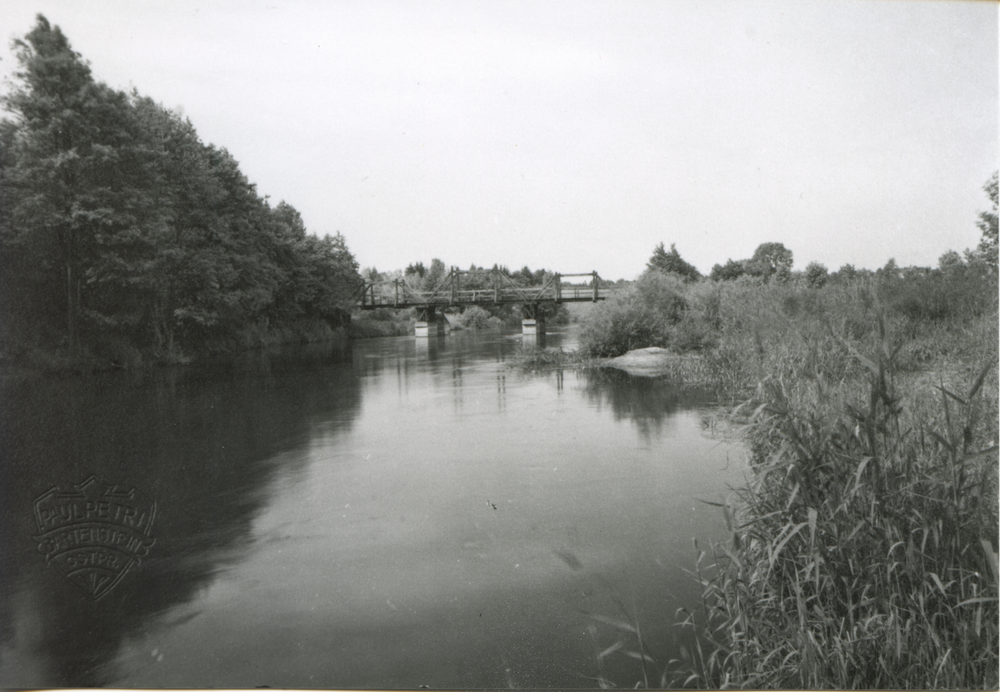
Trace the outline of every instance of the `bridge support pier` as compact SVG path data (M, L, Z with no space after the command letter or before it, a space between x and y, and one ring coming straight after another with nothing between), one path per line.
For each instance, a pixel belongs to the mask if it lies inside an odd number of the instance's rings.
M536 336L540 335L544 336L545 332L545 322L543 318L539 317L534 319L528 318L522 319L522 334L526 336Z
M539 308L539 305L535 303L528 303L523 306L522 312L523 316L522 321L522 334L523 338L522 343L540 346L544 346L545 332L545 324L544 315Z
M427 337L445 334L447 330L446 325L446 319L443 314L437 314L434 307L418 308L417 320L415 324L415 337Z

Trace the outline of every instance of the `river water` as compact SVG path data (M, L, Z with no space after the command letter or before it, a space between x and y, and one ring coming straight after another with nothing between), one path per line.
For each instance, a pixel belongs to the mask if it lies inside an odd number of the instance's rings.
M706 425L711 398L679 394L663 382L612 371L524 372L508 365L520 334L455 332L427 339L400 337L315 346L278 354L255 353L228 363L81 378L16 380L3 384L0 590L0 686L372 688L594 687L599 673L626 687L644 679L635 635L622 626L638 624L654 663L647 666L650 684L658 684L655 668L681 652L685 635L672 625L677 608L696 604L698 591L690 575L699 545L725 538L720 511L699 500L720 501L742 476L740 450L714 438ZM40 517L60 502L82 513L61 528L93 542L81 510L105 484L134 491L119 503L155 502L155 511L139 529L148 545L116 583L101 581L99 570L74 571L45 544ZM573 326L547 335L548 346L575 347ZM89 517L106 528L111 518Z

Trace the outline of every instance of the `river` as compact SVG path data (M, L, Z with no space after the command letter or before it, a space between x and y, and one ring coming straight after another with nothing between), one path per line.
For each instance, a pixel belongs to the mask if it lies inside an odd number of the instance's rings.
M403 688L594 687L599 673L626 688L643 679L635 635L623 627L637 623L655 664L647 665L650 684L656 685L655 667L678 655L686 639L673 625L676 609L697 603L694 538L703 547L726 536L721 512L699 500L720 501L743 476L740 449L714 438L707 425L710 397L679 394L663 382L612 371L524 372L508 365L520 334L464 331L438 337L373 339L243 356L232 362L64 379L7 380L2 389L2 557L0 567L0 687L150 687ZM108 570L72 567L81 555L104 555L94 547L125 515L149 518L119 531L139 537L146 547L114 554ZM548 346L575 347L575 327L567 326L547 335ZM117 485L110 507L132 504L132 514L110 516L98 493ZM84 549L45 541L71 530Z

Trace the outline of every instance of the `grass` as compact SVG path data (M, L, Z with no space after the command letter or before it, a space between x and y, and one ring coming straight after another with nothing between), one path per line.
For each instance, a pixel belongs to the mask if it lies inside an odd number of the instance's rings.
M963 392L938 385L936 409L911 414L896 387L891 351L878 357L855 356L866 370L866 389L844 397L818 380L793 387L776 378L761 384L745 434L753 458L750 480L725 510L731 529L731 542L715 547L710 564L702 553L697 573L703 588L702 621L687 613L684 623L698 632L705 645L689 661L675 663L684 683L711 687L880 689L997 687L998 655L996 397L984 395L984 384L996 390L994 363L986 365Z

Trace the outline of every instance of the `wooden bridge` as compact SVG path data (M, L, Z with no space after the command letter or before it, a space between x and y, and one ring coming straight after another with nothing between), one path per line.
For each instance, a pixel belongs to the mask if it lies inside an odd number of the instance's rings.
M601 280L596 271L582 274L552 274L539 286L521 286L509 276L498 270L467 271L452 269L434 289L425 291L414 289L401 279L378 282L365 282L357 297L357 307L368 310L383 308L440 308L513 304L532 305L548 302L595 302L606 298L614 292L614 288L600 288ZM575 284L564 282L568 278L585 278L590 280ZM463 287L463 276L467 278Z
M524 335L544 334L544 321L539 309L540 303L593 302L603 300L615 292L613 288L600 288L601 280L596 271L577 274L550 274L541 285L523 286L498 269L486 270L464 270L452 269L435 288L428 290L416 290L401 279L377 282L364 282L356 297L356 305L364 310L417 308L416 336L426 336L435 329L443 329L443 320L437 311L446 308L463 308L473 306L521 305L522 327ZM575 283L565 279L578 279Z

